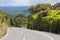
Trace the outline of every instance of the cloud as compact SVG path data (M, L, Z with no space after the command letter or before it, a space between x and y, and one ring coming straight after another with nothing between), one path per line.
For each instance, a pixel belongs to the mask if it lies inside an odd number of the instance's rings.
M31 3L35 4L40 3L49 3L54 4L58 2L60 2L60 0L31 0Z
M23 6L28 5L26 6L31 5L30 1L28 0L3 0L1 1L0 2L0 6Z
M58 2L60 2L60 0L1 0L0 2L0 6L29 6L33 4L42 3L49 3L54 4Z

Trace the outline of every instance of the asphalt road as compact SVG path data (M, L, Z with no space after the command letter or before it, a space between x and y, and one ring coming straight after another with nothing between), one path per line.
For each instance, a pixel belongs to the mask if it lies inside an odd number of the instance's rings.
M60 35L53 34L45 32L39 31L41 32L32 30L20 28L8 28L8 32L7 33L1 40L60 40Z

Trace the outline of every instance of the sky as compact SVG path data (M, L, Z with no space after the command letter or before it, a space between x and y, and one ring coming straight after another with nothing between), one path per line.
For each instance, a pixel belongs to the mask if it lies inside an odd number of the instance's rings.
M0 2L0 6L29 6L34 4L43 3L51 3L52 5L58 3L56 2L60 2L60 0L1 0Z

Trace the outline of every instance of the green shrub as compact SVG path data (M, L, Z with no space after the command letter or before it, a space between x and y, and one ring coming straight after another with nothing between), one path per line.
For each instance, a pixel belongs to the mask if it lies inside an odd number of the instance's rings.
M38 30L48 31L49 32L60 33L60 29L59 31L60 27L60 10L49 10L47 16L42 17L38 17L42 15L35 14L31 16L34 21L34 26L32 23L32 20L30 20L31 25L33 25L33 27L37 29ZM31 26L30 25L30 27L31 27Z

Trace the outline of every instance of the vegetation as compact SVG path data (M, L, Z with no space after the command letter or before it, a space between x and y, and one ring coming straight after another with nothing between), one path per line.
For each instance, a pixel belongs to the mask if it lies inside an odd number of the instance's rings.
M29 16L25 16L22 12L19 12L19 16L18 14L17 16L13 18L14 17L10 18L8 14L6 14L2 11L0 9L0 27L2 27L2 24L5 23L9 26L13 26L18 27L27 26L27 28L31 29L44 31L56 33L60 33L60 3L58 3L54 5L49 4L49 3L44 4L40 4L40 3L36 5L32 5L29 9L29 10L31 14Z
M28 17L24 16L24 14L20 14L14 18L11 19L11 25L18 27L27 26L27 18Z
M60 27L60 10L50 10L47 15L48 16L43 16L42 18L40 14L35 14L30 17L33 18L29 20L30 23L30 27L29 25L28 28L32 29L32 27L31 26L33 25L33 29L45 31L51 32L60 33L60 29L59 31ZM32 25L32 21L34 21L33 23ZM36 15L37 15L37 16L36 17Z
M34 14L41 11L41 10L45 11L43 10L50 10L51 8L51 4L48 3L44 4L40 4L40 3L36 5L32 5L29 9L29 11L33 14Z
M28 20L28 24L27 28L37 30L50 32L56 33L60 33L60 29L59 31L60 27L60 9L59 11L60 5L59 6L60 3L58 3L56 4L51 6L49 3L46 7L46 4L40 4L34 5L29 8L29 12L30 11L32 15L28 18L31 18ZM36 6L41 5L38 7ZM42 10L43 7L44 10ZM36 10L40 9L39 10L39 11ZM42 9L41 7L42 5ZM36 13L36 11L37 11L37 12Z
M56 10L60 10L60 3L57 3L51 7L53 8L51 9Z
M10 18L8 14L5 14L1 9L0 12L0 27L4 26L1 24L6 23L8 25L10 25Z

